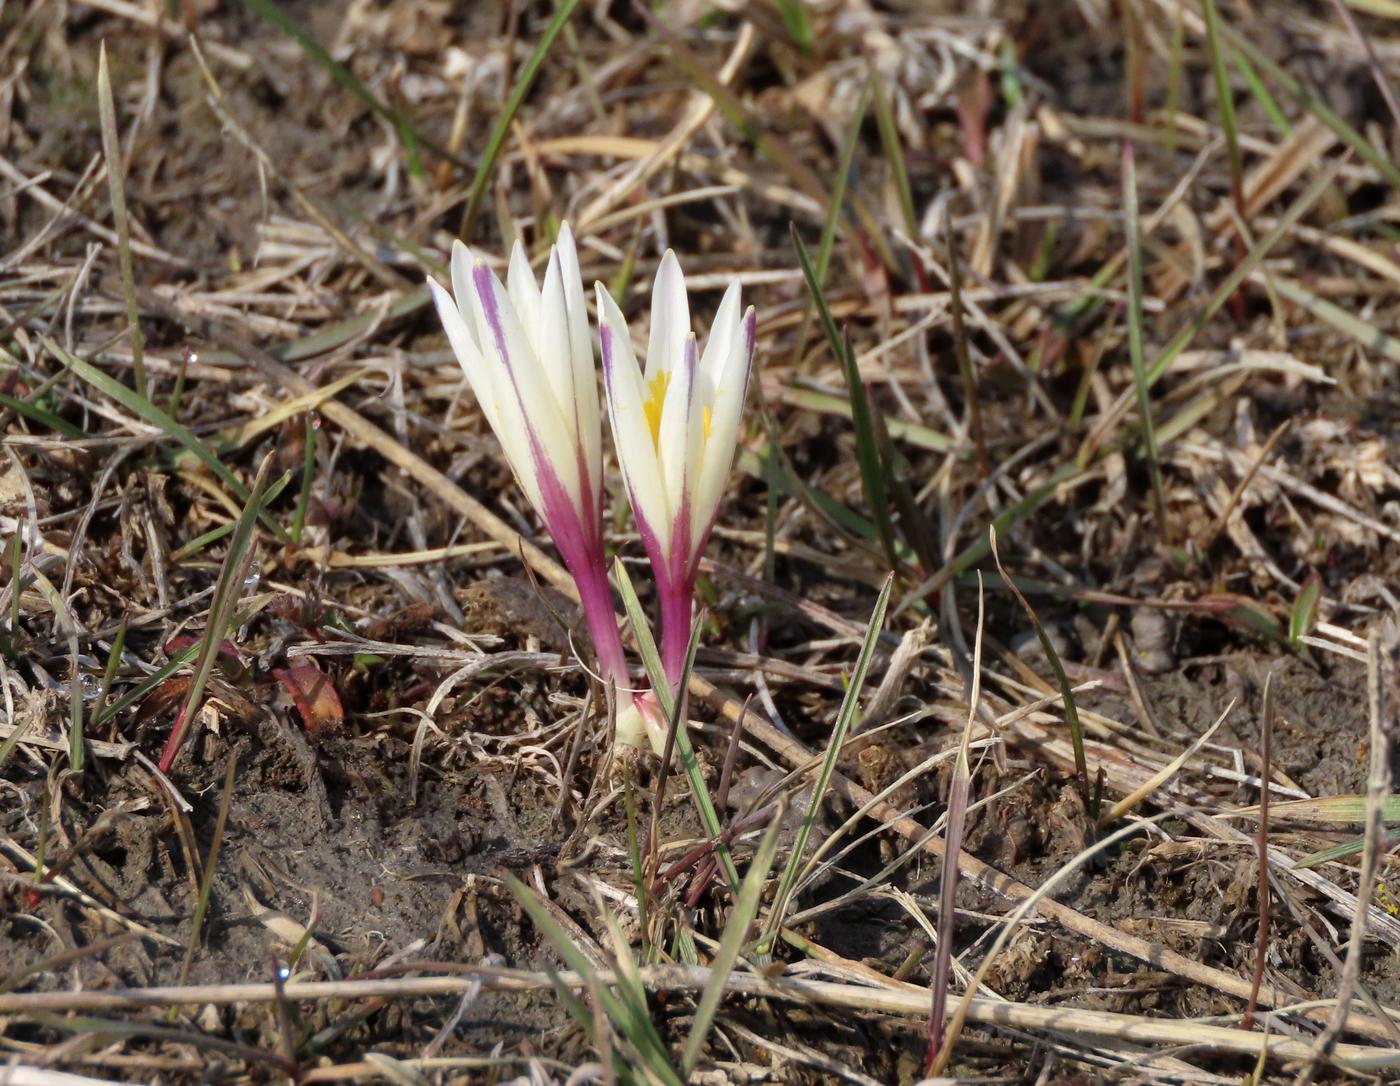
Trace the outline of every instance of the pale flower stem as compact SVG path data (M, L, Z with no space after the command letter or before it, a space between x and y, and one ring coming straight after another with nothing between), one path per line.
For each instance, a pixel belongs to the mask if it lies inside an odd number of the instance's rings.
M569 568L576 584L599 664L601 676L604 680L613 682L619 690L628 689L630 685L624 649L618 628L608 578L600 555L597 560L590 560L579 564L580 568Z
M683 581L677 584L658 584L661 615L661 653L663 668L670 684L675 692L681 680L691 632L692 602L692 589L690 584Z

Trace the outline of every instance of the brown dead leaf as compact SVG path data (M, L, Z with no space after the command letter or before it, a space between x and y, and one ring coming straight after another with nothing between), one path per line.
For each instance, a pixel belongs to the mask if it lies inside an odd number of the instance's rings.
M344 724L344 709L332 677L322 672L314 665L299 665L283 669L275 669L272 674L285 686L292 696L308 732L312 734L335 734Z

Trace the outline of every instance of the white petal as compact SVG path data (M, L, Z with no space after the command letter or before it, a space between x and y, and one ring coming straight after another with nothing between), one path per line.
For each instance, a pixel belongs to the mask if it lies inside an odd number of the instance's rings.
M523 461L515 463L517 475L534 474L541 467L533 461L536 450L548 462L577 505L583 503L576 466L577 460L570 431L558 409L557 400L518 320L505 290L484 262L478 261L472 269L473 311L483 355L497 363L497 386L502 426L514 427L509 436L498 428L497 434L509 451L512 442L525 445ZM530 495L533 503L539 496L538 484Z
M524 247L518 239L512 248L507 277L507 289L517 316L536 355L540 355L541 294Z
M710 329L699 370L705 379L702 386L711 390L718 385L724 363L727 359L741 318L741 296L740 285L737 280L727 288Z
M570 333L571 357L574 370L573 388L576 402L580 442L584 447L594 492L601 495L601 433L597 395L597 376L594 361L593 345L575 242L566 221L560 227L555 248L559 261Z
M697 394L698 348L694 333L685 336L681 359L672 371L663 406L657 442L658 455L669 508L674 516L682 507L682 503L694 499L695 484L689 477L699 475L702 431L702 404Z
M455 354L471 386L483 413L501 445L514 474L532 505L538 503L539 495L518 409L512 400L502 404L498 389L497 362L493 354L483 354L458 305L437 282L429 278L429 285L441 320ZM469 278L461 280L470 288Z
M475 338L452 295L430 276L427 281L438 314L456 358L489 422L494 412L494 387Z
M625 318L600 282L596 288L605 384L614 443L635 513L642 529L653 536L664 554L670 547L671 518L644 404L645 400L642 376L637 364Z
M652 382L660 372L669 372L681 361L686 337L691 332L687 295L681 268L673 252L668 249L661 262L653 286L650 336L647 350L645 375L648 383Z
M734 456L741 416L752 365L754 346L754 312L751 307L734 331L714 393L711 409L710 432L703 451L697 491L692 501L691 546L696 549L713 522L727 483Z
M556 253L551 252L539 301L537 327L534 338L537 357L554 396L556 404L569 429L569 441L577 446L578 434L574 369L561 271Z

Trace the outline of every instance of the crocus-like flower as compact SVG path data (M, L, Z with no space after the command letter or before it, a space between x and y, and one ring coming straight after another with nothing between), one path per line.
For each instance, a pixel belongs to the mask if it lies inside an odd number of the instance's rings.
M689 638L694 581L700 557L711 531L733 458L755 345L754 308L741 313L739 283L732 283L722 299L702 355L691 328L687 295L681 268L670 250L661 263L653 288L651 326L644 373L638 366L625 319L601 283L596 287L605 384L615 445L638 526L657 582L662 624L661 653L668 680L678 682Z
M602 534L601 435L596 377L580 271L572 233L564 224L551 251L542 286L537 281L519 242L513 249L505 288L490 268L460 241L454 243L451 261L452 293L429 277L428 283L450 344L524 492L546 526L577 585L603 676L624 688L627 684L626 664L608 584Z

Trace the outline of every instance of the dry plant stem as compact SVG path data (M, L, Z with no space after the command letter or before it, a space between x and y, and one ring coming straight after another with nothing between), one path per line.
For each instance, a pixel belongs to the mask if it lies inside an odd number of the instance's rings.
M1230 495L1224 507L1201 544L1201 555L1206 554L1229 522L1230 516L1257 473L1267 460L1270 454L1291 425L1291 419L1285 419L1270 435Z
M1307 1086L1324 1063L1331 1057L1347 1024L1348 1013L1359 982L1366 932L1366 923L1376 877L1378 860L1386 848L1385 808L1392 786L1391 753L1396 734L1400 729L1400 691L1397 687L1396 655L1398 647L1393 630L1388 630L1385 645L1374 631L1367 642L1367 686L1370 724L1370 765L1366 797L1365 841L1358 878L1356 904L1342 973L1338 986L1336 1007L1326 1027L1313 1044L1308 1061L1295 1080L1295 1086Z
M550 555L523 537L454 482L347 405L331 399L321 406L323 417L417 481L447 506L472 521L478 529L527 561L539 575L570 598L578 599L572 576ZM1249 998L1250 984L1242 978L1096 920L1050 898L1037 903L1041 915L1094 942L1242 1000ZM142 306L251 361L270 382L294 395L309 395L314 386L271 354L215 320L185 311L155 293L141 292ZM810 750L750 708L746 718L747 733L792 766L806 766L814 757ZM964 852L954 857L962 875L1016 904L1029 899L1032 889ZM886 802L873 803L870 814L938 860L946 854L945 842L936 838L924 840L928 828ZM734 723L742 716L742 701L720 690L701 675L691 674L688 688L695 698L706 701ZM856 807L872 803L874 797L868 790L838 772L832 775L831 788ZM1261 1005L1277 1007L1287 1000L1287 994L1267 986L1260 994ZM927 1013L927 992L921 988L921 1015Z
M927 1035L926 1074L937 1064L946 1064L949 1054L944 1052L945 1045L950 1048L956 1037L945 1035L945 1016L956 914L957 864L945 860L940 869L940 883L937 951L931 985L932 1000ZM957 856L961 851L971 784L969 749L973 724L976 719L979 705L985 608L985 590L979 570L978 618L973 650L972 673L968 712L954 767L948 803L945 836L948 854Z
M0 995L0 1014L24 1015L86 1011L107 1012L184 1006L322 1002L331 1000L404 999L459 995L475 986L494 991L544 991L557 979L572 990L617 984L621 978L602 965L588 979L571 972L548 973L458 965L457 975L336 981L299 981L114 990L81 990ZM1135 1044L1191 1045L1222 1054L1233 1053L1254 1057L1265 1051L1275 1060L1294 1061L1309 1057L1308 1044L1289 1037L1270 1036L1196 1021L1177 1021L1058 1006L1052 1007L973 998L966 1003L969 1022L1119 1040ZM725 989L734 995L780 999L802 1004L895 1015L921 1021L928 1015L927 990L921 986L889 982L882 987L734 972L726 979ZM712 971L704 966L660 965L639 968L638 975L647 990L699 991L711 982ZM1343 1064L1357 1071L1400 1068L1400 1054L1390 1048L1338 1043L1333 1054Z
M1265 678L1261 724L1261 781L1257 836L1257 855L1258 875L1257 894L1258 918L1255 952L1255 967L1249 1001L1240 1025L1242 1029L1254 1029L1259 989L1263 979L1268 947L1270 907L1268 844L1269 809L1271 784L1272 744L1274 715L1273 672L1269 672Z

